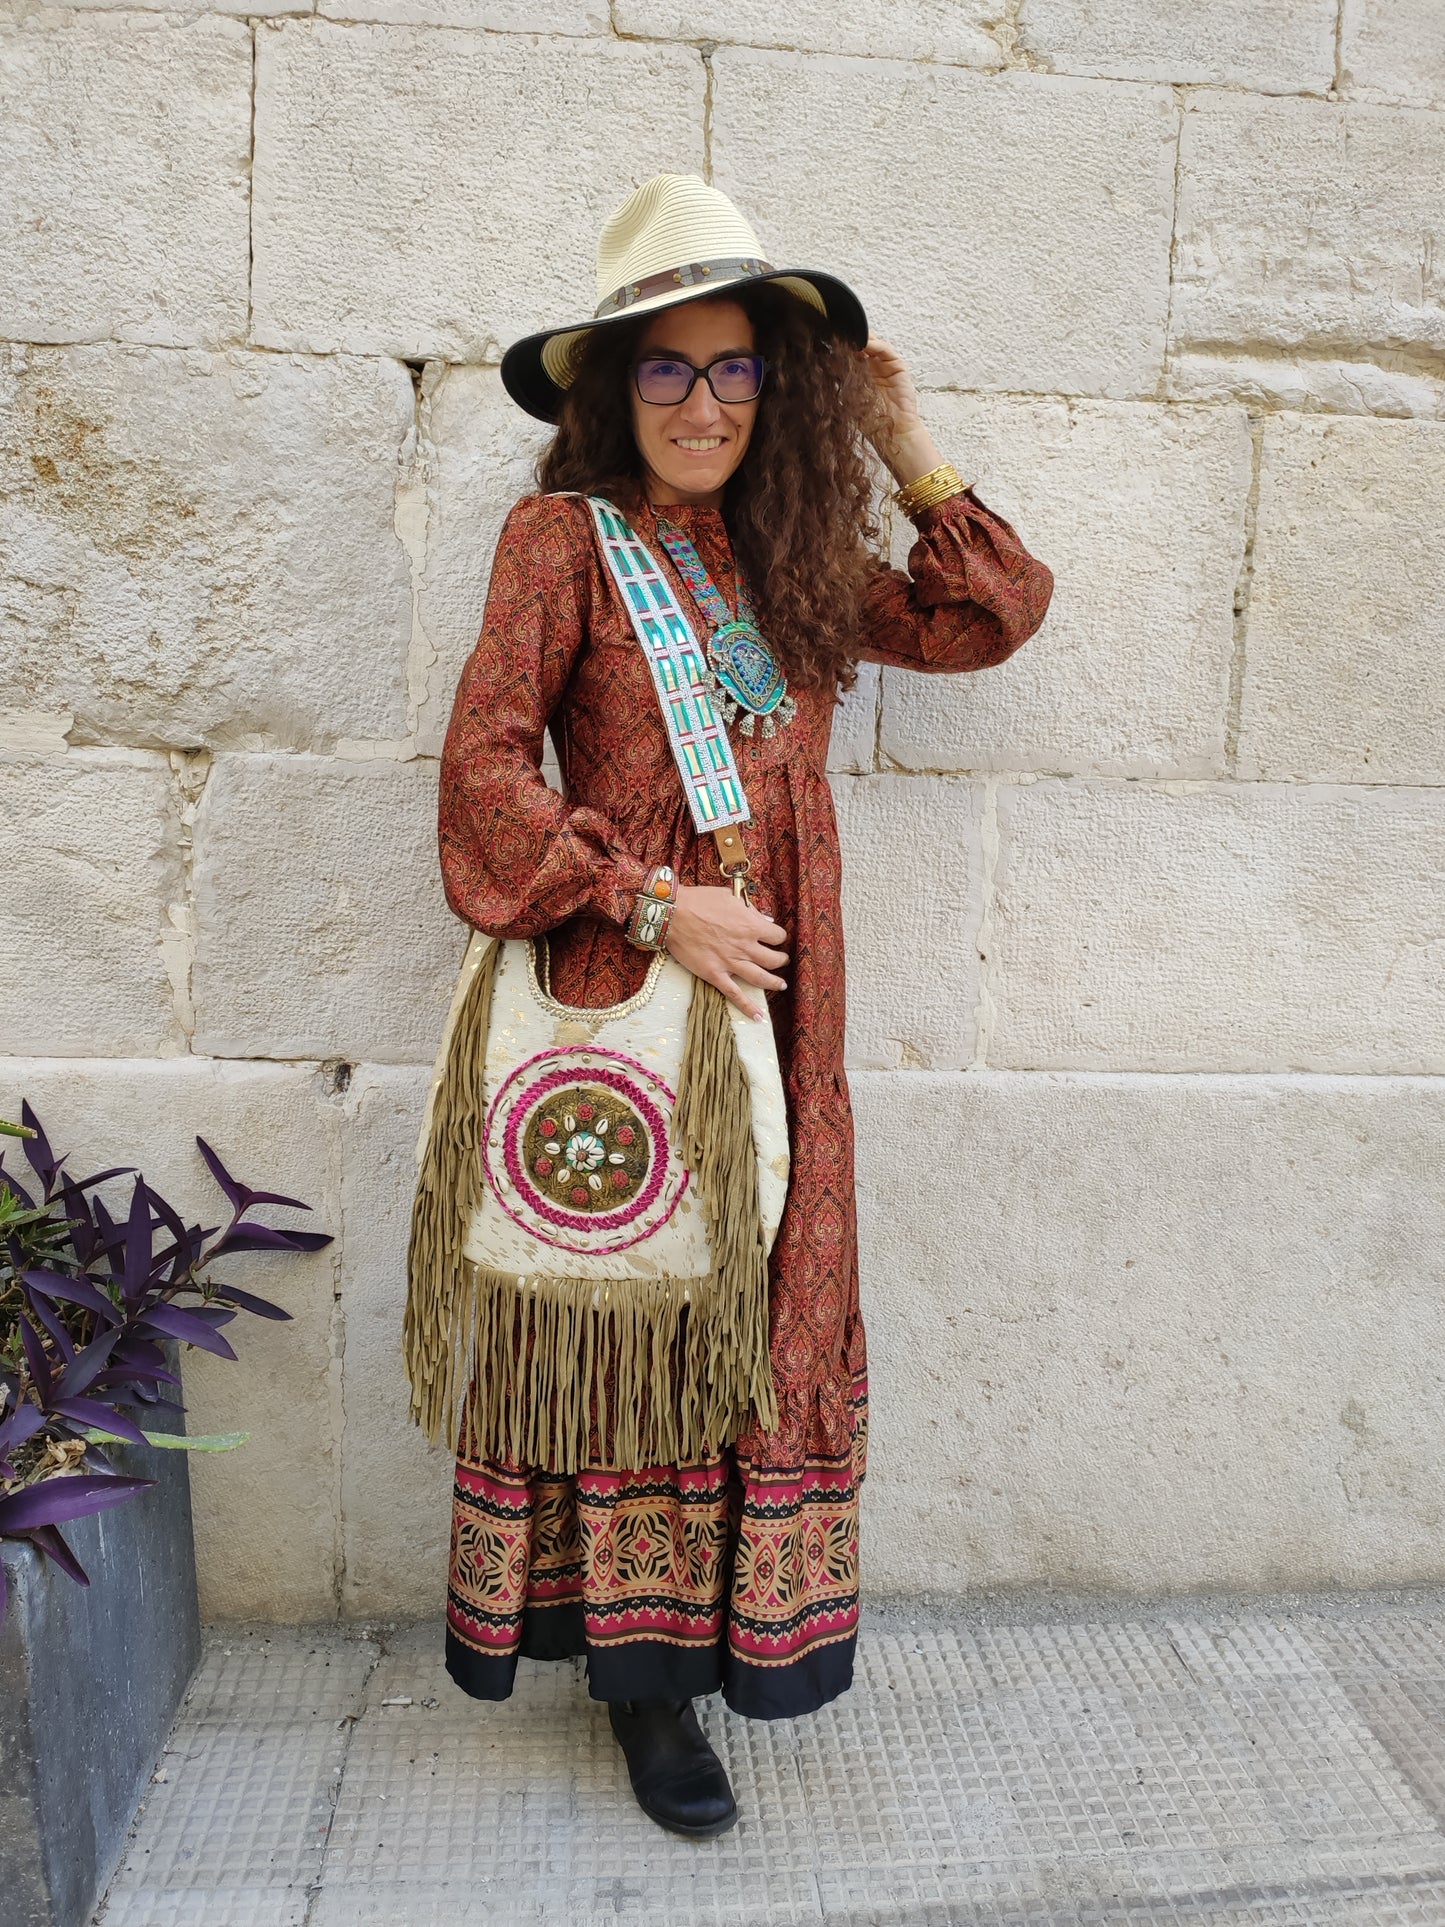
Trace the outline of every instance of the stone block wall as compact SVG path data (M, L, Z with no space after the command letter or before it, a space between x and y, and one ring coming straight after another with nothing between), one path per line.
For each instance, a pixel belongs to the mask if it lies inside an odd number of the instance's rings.
M1445 36L1434 0L837 0L175 0L143 8L2 0L0 70L0 1114L28 1095L80 1163L134 1160L201 1214L200 1130L250 1179L310 1198L337 1243L311 1260L248 1269L296 1318L240 1330L241 1365L188 1357L193 1425L252 1431L245 1450L197 1465L197 1526L207 1614L310 1619L440 1610L450 1468L408 1428L398 1346L414 1137L462 933L444 906L433 856L436 761L458 672L480 623L493 542L542 436L502 395L495 364L515 334L590 309L595 231L631 186L659 169L702 171L751 213L771 257L835 268L912 365L936 436L1058 574L1046 628L1004 668L959 679L867 670L836 718L832 766L849 871L850 1051L875 1402L865 1567L878 1593L1034 1585L1140 1590L1445 1580L1445 1237Z

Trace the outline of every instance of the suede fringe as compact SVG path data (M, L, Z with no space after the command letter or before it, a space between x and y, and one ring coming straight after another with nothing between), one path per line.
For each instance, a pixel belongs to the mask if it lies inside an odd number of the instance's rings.
M403 1355L411 1390L410 1414L435 1444L442 1436L455 1451L470 1351L457 1342L471 1333L475 1314L463 1251L472 1215L482 1200L483 1082L492 988L502 945L491 942L453 1018L431 1114L431 1125L414 1196L408 1253L408 1291L403 1327Z
M690 1003L673 1125L674 1146L697 1180L705 1204L712 1269L708 1283L716 1298L710 1319L690 1320L687 1374L704 1374L718 1401L736 1413L725 1442L732 1442L752 1407L765 1430L777 1427L777 1410L769 1356L768 1252L763 1233L752 1117L751 1087L739 1054L728 1002L714 986L697 978Z
M705 1204L712 1268L703 1278L607 1279L505 1274L474 1265L462 1252L482 1186L482 1076L494 969L500 946L492 945L455 1015L415 1198L409 1252L404 1346L414 1420L455 1453L466 1418L469 1449L488 1457L568 1473L590 1464L619 1469L695 1460L735 1439L753 1411L767 1429L778 1423L768 1350L768 1255L761 1224L749 1081L740 1059L726 999L700 979L691 995L673 1127L673 1145L694 1174Z

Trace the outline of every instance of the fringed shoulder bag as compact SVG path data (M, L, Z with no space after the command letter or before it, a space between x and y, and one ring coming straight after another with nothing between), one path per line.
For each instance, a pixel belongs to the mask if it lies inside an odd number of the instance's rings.
M471 1448L486 1456L558 1471L692 1461L733 1441L751 1415L767 1428L778 1420L768 1352L768 1257L783 1211L789 1173L788 1120L771 1022L750 1021L714 988L659 950L638 993L611 1008L567 1006L551 996L546 939L500 940L472 934L443 1034L420 1140L409 1250L404 1346L414 1420L455 1452L465 1417ZM696 827L712 834L730 875L746 865L739 829L749 813L729 741L710 699L704 659L670 586L616 507L589 497L598 536L649 663Z

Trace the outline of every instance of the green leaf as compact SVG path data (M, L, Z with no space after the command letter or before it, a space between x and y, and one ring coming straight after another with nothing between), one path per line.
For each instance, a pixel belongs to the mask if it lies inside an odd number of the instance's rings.
M142 1427L144 1436L150 1444L163 1448L214 1453L230 1451L247 1442L250 1436L249 1431L217 1435L194 1435L147 1432ZM114 1435L92 1427L81 1434L90 1444L118 1444L127 1442Z

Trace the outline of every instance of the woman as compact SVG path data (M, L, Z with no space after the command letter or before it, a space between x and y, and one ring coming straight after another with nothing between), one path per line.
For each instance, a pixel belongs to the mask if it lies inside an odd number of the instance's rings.
M692 1699L720 1689L734 1711L763 1719L807 1714L849 1687L857 1623L857 1503L865 1456L866 1376L858 1297L837 835L825 767L834 703L862 660L927 670L972 670L1004 662L1043 621L1053 578L948 467L925 429L904 362L868 329L858 298L832 275L770 268L733 203L695 177L662 175L640 187L606 225L599 248L599 309L588 321L526 337L502 361L507 392L557 433L499 536L481 637L462 675L441 762L440 850L449 904L471 927L504 938L549 934L552 994L566 1004L608 1006L638 990L649 962L638 912L661 865L676 876L663 940L670 955L776 1034L793 1158L786 1207L769 1259L769 1345L778 1423L750 1423L731 1446L693 1462L565 1474L484 1457L464 1429L457 1465L447 1639L451 1677L479 1699L509 1695L518 1657L586 1656L590 1694L606 1701L641 1805L660 1824L691 1835L718 1833L737 1818L731 1789L693 1714ZM587 495L608 497L661 562L700 636L738 612L741 592L787 681L787 699L764 716L739 713L730 735L747 800L751 901L728 887L711 840L694 829L649 671L595 534ZM868 442L891 472L918 530L906 576L879 557ZM566 787L549 789L539 770L549 725Z

